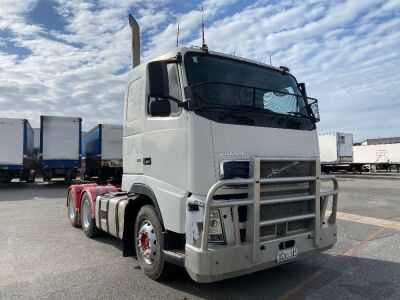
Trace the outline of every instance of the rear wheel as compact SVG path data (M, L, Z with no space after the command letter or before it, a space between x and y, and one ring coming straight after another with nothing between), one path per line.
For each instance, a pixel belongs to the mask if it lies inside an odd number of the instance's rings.
M137 216L135 223L135 228L134 232L135 236L135 247L139 264L146 275L154 280L159 280L165 275L166 267L165 269L164 255L162 251L162 227L154 207L147 205L141 208Z
M29 172L28 179L26 181L29 183L34 183L35 181L36 175L36 171L34 170L30 170Z
M97 228L95 223L95 219L92 218L92 210L89 197L85 192L82 197L81 208L81 222L82 228L87 237L92 238L96 237L99 233L100 232Z
M75 227L79 227L80 225L80 219L78 214L76 210L76 208L74 196L72 191L70 191L68 195L68 207L67 214L72 226Z

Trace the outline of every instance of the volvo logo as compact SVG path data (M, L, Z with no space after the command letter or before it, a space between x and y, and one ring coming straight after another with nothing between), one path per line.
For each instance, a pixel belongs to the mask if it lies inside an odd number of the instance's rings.
M244 152L242 151L217 151L218 155L222 157L223 156L240 156L238 157L244 156Z
M280 173L280 169L272 169L271 171L271 175L279 175Z
M283 172L290 168L299 164L299 162L294 162L292 163L291 163L279 169L273 168L271 169L271 173L265 177L269 178L268 177L276 176L282 174L282 172Z

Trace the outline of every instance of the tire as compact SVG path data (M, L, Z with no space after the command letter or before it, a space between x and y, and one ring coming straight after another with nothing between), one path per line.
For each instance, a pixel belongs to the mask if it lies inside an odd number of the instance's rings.
M141 208L136 218L134 234L135 248L139 264L144 273L153 280L160 280L166 275L166 264L164 260L164 255L162 251L163 239L161 223L153 206L147 205Z
M87 237L92 238L98 236L100 232L97 228L95 223L95 219L91 218L92 212L92 208L91 208L89 196L85 192L82 197L81 204L80 216L81 218L81 225L84 232Z
M36 175L36 171L34 170L30 170L29 172L28 179L25 181L28 183L34 183L35 181Z
M85 170L81 170L80 175L81 180L84 181L89 181L91 180L91 176L89 176Z
M70 191L68 195L68 204L67 215L73 227L79 227L81 226L80 217L78 213L76 212L76 208L74 196L72 191Z

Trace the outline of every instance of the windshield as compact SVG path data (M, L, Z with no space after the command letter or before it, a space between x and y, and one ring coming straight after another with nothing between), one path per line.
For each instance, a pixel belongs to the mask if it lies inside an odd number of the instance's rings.
M238 108L242 110L250 109L270 114L288 115L298 117L309 118L306 105L293 76L273 69L235 60L193 52L186 55L185 60L188 82L192 89L193 97L199 107L215 107Z

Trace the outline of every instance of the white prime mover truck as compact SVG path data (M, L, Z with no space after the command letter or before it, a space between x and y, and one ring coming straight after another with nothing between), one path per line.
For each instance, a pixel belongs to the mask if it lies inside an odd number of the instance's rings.
M63 178L67 181L75 179L80 166L81 150L81 118L75 117L45 116L41 116L40 139L40 154L39 152L41 172L43 176L43 180L50 182L52 178L59 177Z
M35 176L33 152L33 131L27 119L0 118L0 182L9 182L14 178L18 178L22 181L31 182L35 181Z
M299 84L286 67L278 68L233 56L208 51L206 47L196 48L177 47L148 62L137 65L139 39L137 22L130 16L133 37L134 69L129 73L124 104L123 170L122 189L94 184L70 186L67 199L68 216L73 226L81 226L87 236L94 237L100 230L122 239L124 256L136 255L141 268L150 278L161 279L170 263L183 266L194 281L211 282L253 272L305 257L331 248L337 240L336 212L337 208L337 180L333 177L321 177L316 126L318 115L316 100L307 97L304 84ZM333 181L333 188L327 191L319 189L321 180ZM332 197L332 206L327 216L328 201Z

